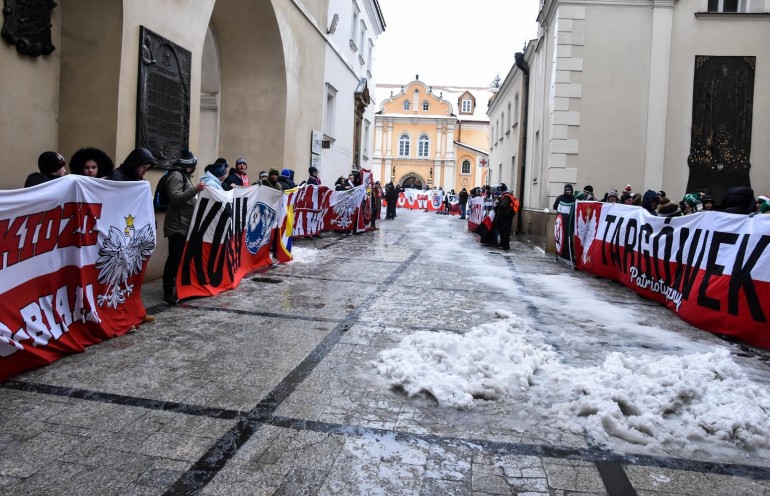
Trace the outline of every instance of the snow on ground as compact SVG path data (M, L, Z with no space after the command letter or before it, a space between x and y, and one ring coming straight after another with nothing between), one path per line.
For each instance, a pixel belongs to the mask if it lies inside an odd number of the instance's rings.
M523 320L511 314L498 312L498 320L481 325L465 334L418 332L403 339L397 348L382 351L375 363L376 369L391 387L403 389L410 396L424 394L434 397L439 404L462 409L472 408L477 400L503 400L517 389L534 397L547 391L550 397L563 398L563 402L552 405L550 414L557 419L557 427L577 433L583 432L595 442L607 445L617 440L654 449L669 447L685 448L689 445L725 443L734 447L752 449L770 449L770 390L753 384L724 348L715 348L710 352L679 356L654 354L635 356L617 352L609 353L601 364L585 367L573 367L560 362L557 353Z
M598 444L642 447L650 452L661 452L669 448L692 451L718 446L750 451L770 449L770 388L754 384L726 349L658 327L637 324L644 319L633 308L610 301L576 274L516 274L500 262L499 255L477 249L469 232L447 233L441 221L451 222L454 218L424 219L412 214L408 222L418 224L411 232L413 239L424 238L428 258L442 264L451 256L453 266L464 268L463 278L470 287L480 284L501 291L508 297L533 303L549 322L565 322L561 325L541 326L563 328L559 336L548 336L535 324L502 310L496 312L497 320L479 326L462 335L445 332L418 332L404 338L397 348L382 351L373 365L391 387L402 389L410 396L423 394L434 397L438 404L466 410L485 400L500 400L523 393L536 403L551 401L548 417L556 428L584 434ZM604 352L599 346L589 364L570 365L547 340L559 339L562 345L595 338L571 323L579 319L583 328L600 328L607 339L630 344L632 352ZM651 346L665 349L654 351L645 348Z
M319 249L310 247L304 247L293 245L291 251L292 257L292 263L297 263L301 264L312 263L316 262L321 253Z

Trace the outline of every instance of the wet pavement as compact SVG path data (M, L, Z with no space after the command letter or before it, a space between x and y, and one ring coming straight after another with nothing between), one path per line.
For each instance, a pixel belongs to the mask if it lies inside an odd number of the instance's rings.
M593 363L611 351L643 350L665 353L724 344L759 386L770 385L770 352L730 343L686 325L665 308L637 297L621 286L567 269L536 247L518 239L509 254L478 245L457 218L401 210L396 221L380 221L381 230L349 238L327 233L322 239L296 241L297 261L248 276L236 290L170 307L162 303L159 282L145 284L142 297L159 322L15 377L0 387L0 495L145 495L176 494L235 495L500 495L770 495L770 460L754 452L699 449L648 453L627 447L598 445L583 435L561 428L548 417L548 406L558 398L517 396L463 410L439 406L429 395L412 397L391 389L378 377L373 364L379 353L417 331L462 333L493 319L494 310L503 309L528 319L566 363ZM610 308L632 309L639 325L651 324L670 333L657 339L635 333L622 339L594 319L581 319L568 297L556 297L543 282L543 275L563 275L598 293Z

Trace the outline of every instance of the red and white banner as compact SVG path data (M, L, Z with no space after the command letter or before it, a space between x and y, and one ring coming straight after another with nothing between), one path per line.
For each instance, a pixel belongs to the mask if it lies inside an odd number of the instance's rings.
M330 204L330 199L333 191L326 186L306 185L288 195L287 203L293 206L294 211L293 234L294 237L301 237L316 236L327 229L324 220L325 213Z
M468 208L467 216L468 230L474 233L484 219L486 215L484 208L484 198L479 196L469 198L467 209Z
M244 276L255 269L273 264L270 255L281 217L283 192L261 185L238 187L230 191L206 189L199 194L177 278L177 295L181 299L197 296L211 296L236 287Z
M84 347L126 333L131 325L141 324L146 314L140 295L145 268L156 244L155 219L149 182L117 182L69 175L31 188L20 190L0 191L0 381L24 370L50 363L67 354L84 351Z
M399 195L397 207L401 208L425 210L430 211L439 211L443 210L444 191L438 189L426 190L426 191L409 188Z
M704 212L680 217L666 218L651 216L643 209L627 205L592 202L577 202L575 230L575 253L577 268L604 277L619 281L641 295L664 304L684 320L697 327L714 333L730 335L753 345L770 349L770 215L757 215L752 217L716 212Z

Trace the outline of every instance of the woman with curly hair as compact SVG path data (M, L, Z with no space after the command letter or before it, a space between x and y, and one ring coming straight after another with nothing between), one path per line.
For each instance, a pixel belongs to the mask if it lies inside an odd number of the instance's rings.
M69 163L71 173L73 174L99 178L103 178L108 176L113 172L114 164L111 158L103 151L98 148L80 148L76 153L74 153Z

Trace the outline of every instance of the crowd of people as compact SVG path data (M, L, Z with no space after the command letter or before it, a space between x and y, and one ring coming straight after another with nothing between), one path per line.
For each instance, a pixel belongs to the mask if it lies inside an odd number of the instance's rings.
M168 255L163 272L163 282L164 302L173 305L178 302L175 288L177 274L196 203L197 194L207 188L226 191L236 186L247 186L254 184L248 177L248 161L239 157L231 168L226 159L220 157L206 167L197 184L192 181L198 165L197 157L189 150L183 149L178 157L169 167L163 185L166 202L162 205L165 212L163 231L164 237L168 238ZM89 147L78 150L70 159L69 168L71 174L116 181L143 181L146 172L158 163L149 149L139 148L133 149L117 168L108 154L101 150ZM47 150L38 157L38 171L29 174L23 187L32 187L67 175L65 159L60 153ZM284 169L280 172L276 169L259 172L259 183L281 191L295 187L293 170ZM311 167L309 183L320 184L317 168ZM141 323L147 324L155 322L157 317L147 314ZM137 329L132 324L129 333Z
M248 178L248 161L242 157L231 168L226 159L220 158L206 166L198 183L194 184L192 178L198 162L194 154L185 148L169 169L166 185L168 200L163 231L169 243L169 254L164 267L163 276L164 302L176 305L175 280L195 206L197 194L207 188L226 191L236 186L248 186L254 183ZM747 215L770 213L770 197L763 195L756 197L751 187L735 187L728 189L718 205L708 191L702 190L684 195L681 201L670 200L665 191L646 190L643 194L633 192L628 184L621 194L615 189L609 189L600 201L638 206L654 216L671 217L715 210L729 213ZM146 172L157 163L152 153L144 148L133 149L117 168L106 153L96 148L81 148L70 158L70 172L74 174L117 181L142 181ZM494 189L490 186L472 188L469 193L464 187L457 195L460 208L460 219L466 219L469 198L484 197L484 214L495 212L492 230L481 241L486 244L499 245L503 250L508 251L514 216L520 203L508 190L504 183ZM398 197L405 190L400 184L388 183L383 188L377 180L371 188L372 218L372 229L377 231L376 222L380 217L383 198L387 203L385 220L395 220ZM61 154L48 150L38 157L38 171L29 174L23 186L30 187L57 179L67 174L65 159ZM296 188L293 169L272 169L260 171L258 183L280 191ZM580 200L596 200L592 186L588 185L576 194L572 184L566 184L562 195L556 198L553 208ZM336 191L349 190L362 184L362 177L359 171L353 169L347 178L340 176L334 186ZM321 185L317 167L308 168L309 175L308 184ZM450 204L449 195L454 195L454 190L444 197L442 213L449 214ZM157 319L147 314L143 323L152 323ZM353 231L347 230L340 233L349 237Z
M685 194L681 201L675 201L668 197L665 191L648 190L643 193L634 193L628 184L621 195L616 189L609 189L600 201L607 203L619 203L644 208L649 214L662 217L673 217L692 214L705 211L720 211L733 214L752 215L756 213L770 213L770 199L764 195L755 196L752 188L745 186L740 186L729 188L718 203L706 189L699 189L692 193ZM596 201L593 192L593 187L589 185L585 186L582 191L575 192L572 184L565 184L563 194L557 197L553 205L553 210L557 209L560 203L569 204L577 200Z

